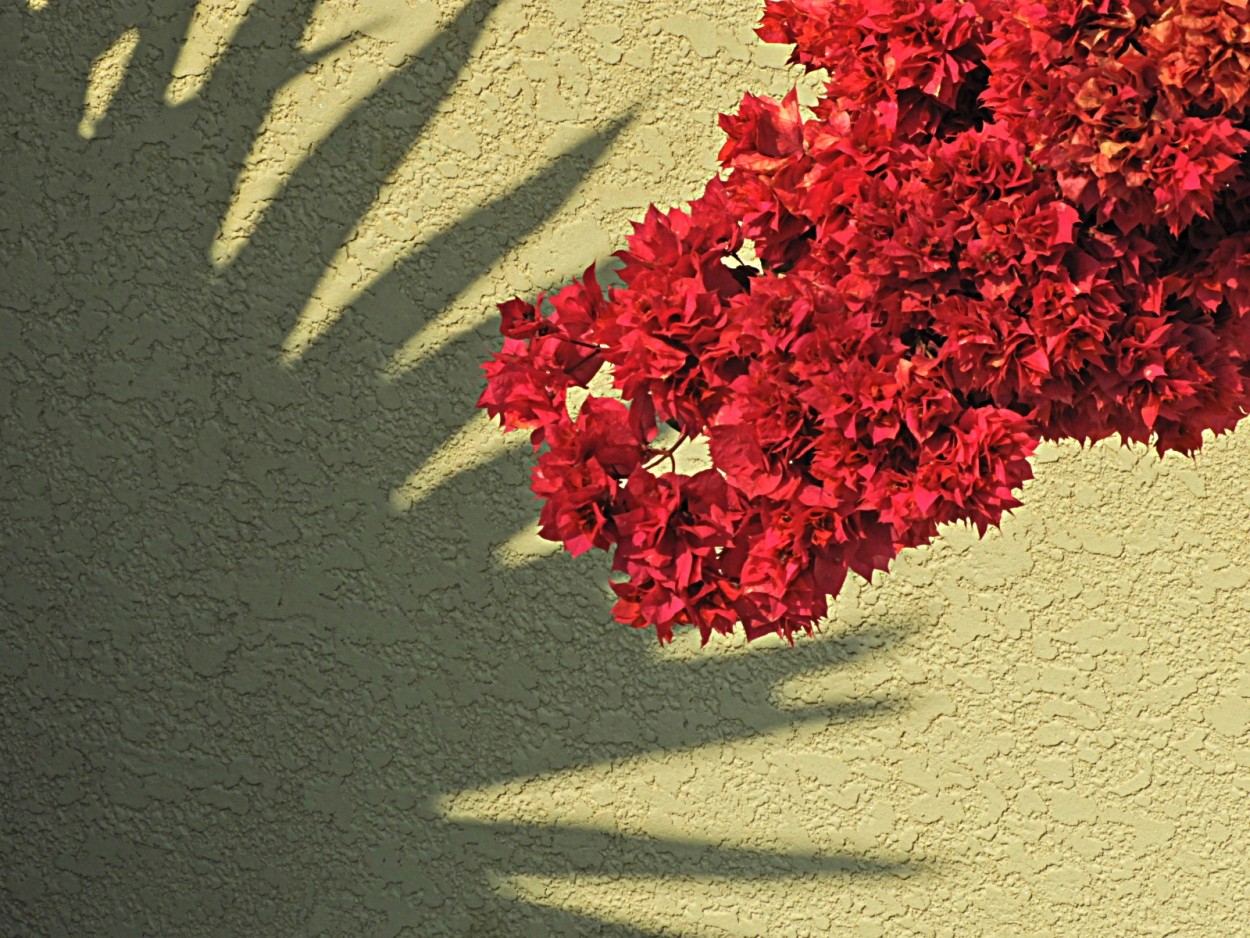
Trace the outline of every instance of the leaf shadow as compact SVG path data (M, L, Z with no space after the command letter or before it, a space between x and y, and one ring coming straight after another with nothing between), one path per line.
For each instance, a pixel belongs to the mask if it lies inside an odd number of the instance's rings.
M2 359L21 386L4 383L6 444L15 483L2 497L9 538L4 563L5 672L22 686L13 773L27 820L9 855L51 882L41 901L16 908L14 920L35 934L89 928L87 909L109 920L118 933L247 931L262 913L280 915L289 934L320 921L330 933L360 933L374 919L432 934L489 933L490 921L524 920L532 934L646 934L500 897L483 871L558 876L592 870L660 878L675 864L745 880L782 868L800 875L906 873L905 861L801 855L517 823L449 821L437 799L468 788L724 743L809 724L888 718L906 703L883 696L791 711L773 699L783 681L862 660L898 640L900 630L870 629L797 647L688 662L654 655L648 638L611 623L596 558L551 557L521 569L501 564L494 547L534 518L522 492L527 456L511 452L444 481L416 511L396 516L387 493L474 416L486 326L445 344L397 381L383 385L376 371L400 344L566 205L632 119L628 110L498 199L458 219L379 280L295 369L276 368L275 352L338 249L451 91L501 0L470 0L429 44L352 110L294 171L235 261L221 274L209 269L208 247L275 96L291 78L344 46L306 54L297 46L317 5L311 0L257 0L199 96L171 108L160 97L191 15L188 5L54 2L38 15L8 12L21 69L3 95L22 120L22 143L0 169L12 198L0 235L24 276L0 279L0 312L17 326ZM96 140L84 143L72 131L89 63L136 15L144 12L139 49ZM92 856L91 824L116 847L116 864L84 869L72 903L50 878L59 856ZM402 880L362 865L360 852L398 837L408 846ZM90 796L63 802L33 781L51 773ZM396 156L380 168L361 163L361 141L377 138ZM214 891L191 886L205 863L217 871ZM271 887L255 886L255 869L275 870ZM194 923L183 908L202 907L209 923ZM113 813L92 822L92 800ZM412 897L435 889L429 907Z

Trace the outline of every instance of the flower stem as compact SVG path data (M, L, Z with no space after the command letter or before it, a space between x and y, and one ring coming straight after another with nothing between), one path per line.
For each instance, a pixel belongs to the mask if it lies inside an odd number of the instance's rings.
M664 459L669 459L673 472L676 472L676 465L674 453L686 440L690 439L689 434L684 430L676 441L670 447L663 449L649 449L648 452L654 455L656 458L644 465L644 469L650 469Z

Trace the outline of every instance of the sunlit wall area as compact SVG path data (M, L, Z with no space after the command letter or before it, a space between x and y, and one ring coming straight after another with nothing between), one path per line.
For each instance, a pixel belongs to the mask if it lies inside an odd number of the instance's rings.
M1235 935L1250 918L1250 552L1250 429L1210 443L1194 460L1108 445L1043 447L1022 508L984 539L956 527L870 583L851 582L815 640L672 644L613 622L606 556L572 557L537 536L528 443L500 433L475 409L483 361L500 343L495 303L556 288L623 246L631 219L693 199L717 167L718 119L750 91L778 96L800 81L806 103L821 85L755 36L760 0L468 0L23 1L0 10L6 148L0 164L0 412L5 483L0 488L1 933L19 935L753 936L758 935Z

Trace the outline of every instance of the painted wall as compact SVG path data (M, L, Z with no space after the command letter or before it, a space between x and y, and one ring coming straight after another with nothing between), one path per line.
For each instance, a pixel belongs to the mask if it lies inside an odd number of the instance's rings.
M900 558L890 576L849 588L821 637L796 645L679 642L669 649L610 621L605 557L553 554L535 535L526 453L476 414L480 362L498 342L493 303L560 284L617 248L651 200L666 208L699 194L722 138L715 119L747 90L780 95L800 74L752 34L759 0L321 0L7 0L0 13L0 413L2 420L0 931L4 936L1097 935L1250 935L1250 427L1188 459L1104 446L1045 448L1024 507L983 542L961 528Z

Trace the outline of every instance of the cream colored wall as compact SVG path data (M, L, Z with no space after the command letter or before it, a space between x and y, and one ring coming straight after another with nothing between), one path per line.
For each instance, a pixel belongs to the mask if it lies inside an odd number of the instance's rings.
M535 537L526 452L475 414L480 362L498 342L493 303L559 284L614 251L650 201L668 207L693 197L716 166L718 112L732 110L743 90L779 94L801 76L753 35L759 0L473 0L44 0L11 0L0 13L4 142L0 226L0 411L3 415L3 871L0 912L4 935L988 935L1250 936L1250 429L1209 445L1195 460L1106 446L1044 448L1022 509L982 542L962 528L900 558L888 578L848 587L822 636L796 645L679 642L667 649L610 621L603 556L567 559Z

